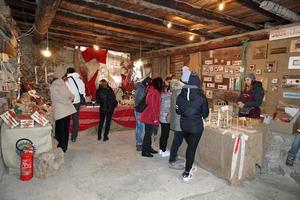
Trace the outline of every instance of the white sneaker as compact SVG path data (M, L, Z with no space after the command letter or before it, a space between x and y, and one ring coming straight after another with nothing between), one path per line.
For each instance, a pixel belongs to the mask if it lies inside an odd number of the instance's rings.
M166 151L161 153L161 156L164 157L169 157L170 155L170 151L166 150Z
M162 155L163 151L160 149L159 148L159 153L157 154Z
M186 175L182 174L182 179L184 183L185 181L185 183L190 181L193 177L193 174L191 173L188 174L190 175Z

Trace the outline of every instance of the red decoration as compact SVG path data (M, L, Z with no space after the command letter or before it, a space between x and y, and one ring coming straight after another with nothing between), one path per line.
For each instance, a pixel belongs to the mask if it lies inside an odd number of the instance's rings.
M88 73L85 67L81 66L80 65L79 69L82 80L84 82L85 86L85 88L86 96L90 96L91 93L88 86Z
M135 128L136 124L136 122L134 114L134 108L127 106L117 106L114 112L112 119L114 121L118 124L125 127L131 128ZM99 109L98 107L90 108L84 107L80 109L79 116L79 131L85 130L94 126L98 125L100 120L99 117ZM72 128L72 120L71 122L70 128L69 130L73 129Z
M96 50L93 48L87 48L86 50L82 52L82 55L85 61L88 62L93 59L95 59L100 63L106 64L107 50Z
M133 82L128 80L128 77L127 76L129 75L121 74L121 85L122 89L128 93L131 93L133 89L134 84Z
M92 95L92 100L96 99L96 93L97 85L96 87L95 82L97 78L98 72L100 70L97 70L94 74L92 78L88 81L88 86L90 94L91 97Z

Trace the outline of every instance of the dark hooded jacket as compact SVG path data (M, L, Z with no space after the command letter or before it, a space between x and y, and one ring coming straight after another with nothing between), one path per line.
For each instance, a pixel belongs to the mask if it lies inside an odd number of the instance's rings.
M244 107L260 107L262 103L264 96L264 90L262 86L262 83L259 81L254 81L252 85L252 94L253 92L254 101L249 102L245 103ZM241 92L240 99L242 94Z
M146 94L147 82L148 82L150 78L148 77L146 78L142 81L141 82L137 82L134 86L134 90L133 97L134 95L135 106L137 106L142 100Z
M117 105L118 103L115 96L114 92L111 87L108 86L108 87L99 86L99 87L96 92L96 100L100 105L100 109L104 111L113 111Z
M244 107L240 109L239 114L239 116L254 118L258 118L259 117L261 112L259 107L261 106L264 96L264 91L262 85L262 83L258 81L254 81L252 84L252 90L248 91L249 92L245 91L241 92L238 101L242 101L240 102L244 103Z
M198 134L202 134L204 128L203 125L203 119L201 118L207 118L209 113L208 104L207 100L205 96L201 90L196 86L190 85L185 85L181 91L181 92L177 98L176 103L176 112L181 116L180 119L180 125L182 130L189 133Z

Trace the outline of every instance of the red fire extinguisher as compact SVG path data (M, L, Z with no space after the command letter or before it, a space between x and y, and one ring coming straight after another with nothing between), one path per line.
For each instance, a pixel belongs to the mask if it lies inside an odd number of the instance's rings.
M25 181L31 180L33 176L34 166L34 156L35 148L33 142L28 139L24 138L23 138L19 140L18 140L16 144L17 153L20 155L20 180Z

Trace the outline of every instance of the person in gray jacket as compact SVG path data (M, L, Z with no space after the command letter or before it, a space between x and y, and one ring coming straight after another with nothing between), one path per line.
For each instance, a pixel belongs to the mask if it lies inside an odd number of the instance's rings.
M184 164L184 160L178 159L177 156L177 152L183 141L183 137L182 130L180 126L180 117L181 116L176 113L176 100L178 96L181 92L181 90L184 85L182 82L176 79L172 79L170 83L170 89L172 93L171 98L170 111L169 118L170 124L170 128L174 133L174 135L170 151L169 163L169 167L175 169L182 170L185 168Z

